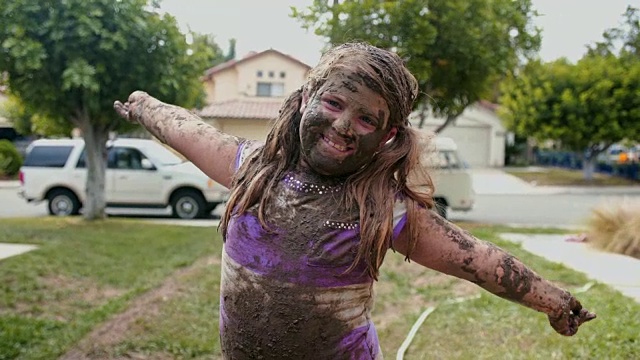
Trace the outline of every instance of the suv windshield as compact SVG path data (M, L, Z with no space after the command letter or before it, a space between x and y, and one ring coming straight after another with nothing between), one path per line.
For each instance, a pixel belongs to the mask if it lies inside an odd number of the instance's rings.
M146 155L151 159L154 164L166 166L169 165L173 165L181 163L185 161L162 145L158 143L150 143L145 145L146 151L145 150Z

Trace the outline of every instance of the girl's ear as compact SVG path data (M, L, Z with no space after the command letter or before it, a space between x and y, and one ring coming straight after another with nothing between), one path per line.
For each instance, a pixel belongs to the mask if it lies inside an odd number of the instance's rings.
M302 99L300 109L300 113L302 114L306 108L309 98L308 90L305 88L306 89L302 90Z
M397 133L397 127L392 127L382 140L380 146L381 147L383 146L393 139Z

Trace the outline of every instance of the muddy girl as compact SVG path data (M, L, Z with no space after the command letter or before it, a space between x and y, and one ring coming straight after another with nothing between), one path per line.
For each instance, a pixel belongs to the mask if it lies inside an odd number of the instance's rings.
M490 243L480 240L433 212L433 185L419 161L423 149L420 132L409 127L408 118L418 91L417 82L396 54L362 43L349 43L331 49L309 73L304 85L286 99L265 142L251 141L222 133L185 109L164 103L143 92L135 91L125 103L115 102L114 107L120 116L142 125L160 140L181 153L214 180L230 188L231 193L220 228L224 238L219 320L222 352L225 359L381 359L382 355L375 327L370 316L374 301L373 286L387 253L401 253L410 263L405 266L423 266L470 281L496 295L546 314L553 329L562 335L573 336L581 324L594 318L569 292L540 277L516 258Z

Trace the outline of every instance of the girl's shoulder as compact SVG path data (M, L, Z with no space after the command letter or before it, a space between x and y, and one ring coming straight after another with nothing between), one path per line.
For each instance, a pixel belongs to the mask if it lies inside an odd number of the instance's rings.
M255 140L243 140L238 147L238 150L236 156L235 167L237 171L243 163L258 150L264 146L263 142Z

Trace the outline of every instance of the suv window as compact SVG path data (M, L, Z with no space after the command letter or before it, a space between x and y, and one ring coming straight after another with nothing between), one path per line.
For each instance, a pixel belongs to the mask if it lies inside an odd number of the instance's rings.
M142 160L147 158L138 150L133 148L119 147L112 147L108 149L107 169L121 169L138 170L143 169L142 164ZM79 168L86 168L86 153L84 149L78 160L76 167Z
M27 155L23 166L30 167L64 167L65 164L73 148L72 146L34 146Z
M113 147L109 153L108 162L108 168L120 169L137 170L143 169L142 165L142 160L147 158L138 150L133 148L121 147Z

